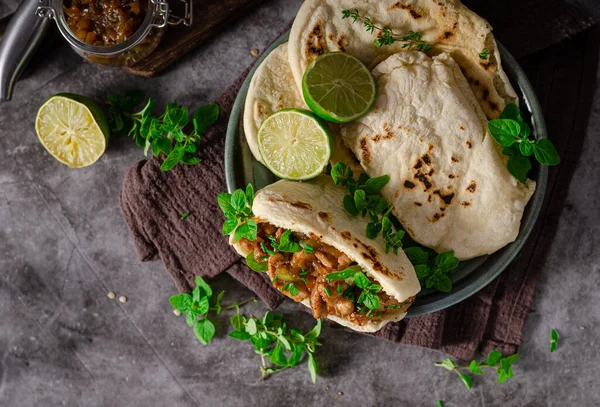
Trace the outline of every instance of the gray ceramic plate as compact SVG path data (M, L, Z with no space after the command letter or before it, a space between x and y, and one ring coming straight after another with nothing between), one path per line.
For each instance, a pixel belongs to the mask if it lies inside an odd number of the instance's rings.
M530 233L539 214L546 188L548 171L547 167L534 164L529 176L537 182L536 190L525 211L518 239L494 254L462 262L453 275L453 290L449 294L426 289L422 290L408 312L408 317L428 314L451 306L471 296L487 285L503 271L517 256ZM251 183L257 190L278 180L268 170L254 159L247 145L243 131L243 108L250 81L256 69L267 55L280 44L288 40L289 31L278 39L261 57L244 82L234 104L227 129L225 149L225 167L227 187L230 193ZM522 115L532 128L532 134L537 138L547 138L545 125L538 100L527 77L515 59L502 45L498 43L500 50L504 68L520 98Z

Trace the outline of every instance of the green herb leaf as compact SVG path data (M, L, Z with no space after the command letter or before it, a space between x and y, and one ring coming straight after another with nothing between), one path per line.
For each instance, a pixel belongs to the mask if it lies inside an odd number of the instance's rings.
M448 358L447 358L441 362L437 363L435 363L436 366L443 367L446 369L451 371L455 369L456 367L456 365L454 361Z
M283 233L277 246L277 250L281 252L296 253L302 251L300 244L296 241L292 234L291 230L288 230Z
M234 235L234 241L238 241L243 238L245 238L252 241L256 240L257 232L257 226L254 220L250 219L244 223L236 228Z
M519 143L519 147L520 151L523 156L528 157L532 155L533 153L533 144L528 140L525 139Z
M412 264L416 266L417 265L424 265L428 263L430 255L428 252L421 247L417 246L413 246L415 247L410 247L404 248L404 251L407 256Z
M477 362L474 360L470 362L469 369L472 373L480 375L483 375L483 371L479 368Z
M255 193L252 184L248 184L246 188L246 200L249 207L252 207L254 201Z
M185 152L183 148L177 145L170 153L160 167L161 171L168 171L175 167L180 161L182 159Z
M267 272L268 270L268 263L266 262L260 262L256 260L254 256L254 252L250 252L246 257L246 262L250 269L251 269L256 272Z
M369 287L371 284L370 280L361 272L356 272L353 277L355 285L359 287L364 289Z
M510 119L496 119L488 122L488 128L491 134L494 139L499 145L507 147L512 145L518 138L520 131L520 126L518 122L514 120Z
M229 337L239 340L246 340L250 339L251 335L244 331L242 331L237 330L229 333Z
M502 358L502 354L497 350L492 350L488 356L487 360L487 364L490 366L495 366Z
M194 326L194 332L199 341L203 344L208 344L214 336L215 332L215 327L213 323L207 319L203 319L196 322Z
M480 59L484 60L488 58L489 54L489 52L488 48L484 48L478 55Z
M347 212L351 214L353 216L358 216L359 212L359 211L356 206L353 198L349 195L345 195L343 201L343 205Z
M331 281L341 280L345 280L352 277L356 274L356 270L350 268L339 272L330 273L326 275L326 279L330 282Z
M365 207L366 194L364 190L355 190L354 197L354 203L356 208L359 212L363 210Z
M300 290L292 283L290 283L288 288L289 294L293 296L297 296L300 292Z
M435 264L445 273L449 272L457 267L460 261L454 256L454 251L448 251L437 255L435 259Z
M452 289L452 283L449 277L445 274L440 274L435 277L435 281L434 286L439 291L447 293L451 291Z
M316 361L312 353L308 353L308 367L312 383L316 383L317 375L317 366Z
M247 203L246 197L244 193L245 192L240 189L239 189L235 191L231 197L231 202L230 200L231 205L235 211L241 211L246 208L246 201Z
M364 303L369 309L373 310L377 310L380 306L380 302L379 297L375 294L366 290L364 290L365 297L363 301L358 301Z
M182 215L181 215L180 219L183 220L185 220L190 214L190 213L188 210L187 212Z
M237 227L238 223L237 219L233 218L232 218L225 220L222 230L222 234L224 235L228 235L232 233L235 229Z
M518 106L515 103L511 102L507 104L506 105L499 117L501 119L508 119L513 120L520 124L521 125L523 124L523 120Z
M286 366L287 364L287 359L284 354L281 344L277 344L268 354L269 358L271 362L272 363L279 366Z
M211 288L205 281L202 277L196 276L195 281L196 287L200 287L203 291L209 298L211 297L213 293Z
M467 388L468 389L470 390L472 387L472 379L469 375L465 374L459 374L460 377L463 382Z
M556 330L552 329L551 332L550 353L554 352L556 349L558 344L558 340L559 336Z
M258 330L257 325L255 319L252 318L248 320L245 326L245 331L251 335L255 335L256 334Z
M533 151L536 159L540 164L551 166L560 164L560 158L553 144L550 140L543 138L545 139L539 139L533 146Z
M426 264L417 264L419 265L414 266L415 270L415 272L419 281L423 281L428 278L432 274L432 270L430 266Z
M525 184L527 180L527 174L531 168L531 164L529 160L525 157L521 155L514 155L509 157L507 164L507 169L520 183Z
M196 134L200 135L204 134L211 125L216 122L219 116L219 106L215 104L210 104L208 105L202 106L197 109L194 114L193 125L194 123L194 130Z
M390 178L389 174L374 178L371 178L366 182L365 187L365 191L367 195L374 195L379 194L385 185L389 184Z
M239 314L235 314L230 318L230 322L233 327L237 330L240 331L244 329L245 321L245 317Z
M332 168L330 172L330 174L335 184L338 185L344 177L346 172L346 165L342 162L337 162Z
M174 308L182 313L188 312L192 303L192 295L185 293L177 295L173 296L169 299L170 303Z

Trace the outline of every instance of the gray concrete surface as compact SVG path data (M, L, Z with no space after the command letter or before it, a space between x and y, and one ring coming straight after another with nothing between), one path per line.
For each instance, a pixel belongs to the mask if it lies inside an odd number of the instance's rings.
M259 382L259 358L247 344L225 338L226 318L218 328L218 337L208 346L199 345L184 320L173 315L167 299L176 291L160 262L138 263L119 209L118 196L124 171L143 154L127 137L116 137L101 160L90 168L72 171L49 156L38 141L33 127L36 110L48 96L63 90L92 96L131 87L142 87L164 102L176 98L185 106L196 106L215 98L251 61L250 48L262 48L292 17L302 1L275 0L255 10L155 80L135 78L119 70L104 69L84 62L65 46L50 57L17 85L14 101L0 106L0 406L319 406L342 405L383 406L434 406L439 399L447 406L587 406L599 404L600 355L597 346L600 329L599 293L600 277L600 223L598 173L600 166L600 93L596 99L583 154L568 194L568 201L527 323L515 380L499 386L491 375L476 379L473 391L467 391L455 375L432 365L446 356L436 351L396 345L326 327L318 357L322 372L316 385L311 384L305 366L281 373L264 382ZM250 293L229 278L218 278L214 285L227 291L225 301L249 297ZM311 318L287 303L283 308L288 318L305 328L311 325ZM559 350L551 355L548 351L550 328L561 332ZM125 304L106 298L110 289L129 298ZM11 12L18 0L1 1L0 13ZM249 306L245 311L263 314L263 306Z

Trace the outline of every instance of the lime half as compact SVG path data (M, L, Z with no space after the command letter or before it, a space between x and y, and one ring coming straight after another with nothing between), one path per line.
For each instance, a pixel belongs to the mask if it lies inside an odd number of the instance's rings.
M79 168L91 165L101 157L106 148L110 133L110 129L105 116L100 106L91 100L82 96L64 93L52 96L42 105L38 111L35 124L39 139L48 152L59 161L73 168Z
M321 174L329 162L333 148L333 138L330 130L325 122L308 110L296 109L283 109L269 116L262 124L258 133L258 148L265 165L278 177L291 180L308 180Z
M376 94L376 85L373 76L369 70L362 62L352 55L342 52L335 52L321 55L311 63L305 72L302 81L302 89L305 101L310 108L319 116L324 119L336 123L346 123L357 119L366 114L375 102Z

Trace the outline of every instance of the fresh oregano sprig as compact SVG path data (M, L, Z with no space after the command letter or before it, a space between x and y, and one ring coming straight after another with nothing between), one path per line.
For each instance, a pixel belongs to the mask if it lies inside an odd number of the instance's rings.
M363 290L362 291L359 297L356 301L357 304L363 304L370 310L375 311L380 308L380 301L377 294L382 290L381 286L371 282L363 272L355 270L357 268L347 268L345 270L327 274L325 277L329 282L333 281L342 280L353 279L355 285Z
M402 48L409 50L415 49L419 51L427 51L431 49L434 44L421 40L421 35L417 32L410 31L408 34L397 34L389 27L376 25L369 16L361 16L358 9L348 10L342 10L342 19L351 19L353 24L359 22L363 24L367 32L374 33L377 29L377 35L374 44L379 47L392 45L396 41L404 42Z
M546 138L535 140L530 139L531 130L528 124L524 122L517 105L513 103L508 103L500 115L499 119L495 119L488 122L488 128L496 143L504 147L502 153L509 157L507 164L507 168L510 173L523 184L526 182L528 172L532 167L529 157L533 155L540 164L550 166L556 165L560 163L560 158L556 149L552 142Z
M226 218L222 230L223 235L229 235L233 233L235 242L245 238L252 241L256 240L257 234L257 225L253 218L252 206L254 199L254 187L249 183L245 192L241 189L236 190L233 194L225 193L219 194L217 198L219 206L223 212Z
M348 189L349 194L344 196L343 205L347 212L354 216L369 216L371 220L368 224L366 230L367 237L374 240L381 232L385 242L385 251L387 254L391 248L397 255L399 247L402 247L402 239L405 235L405 231L401 230L394 232L392 223L389 218L392 208L388 203L380 194L383 187L389 182L390 178L388 175L374 178L369 178L366 174L362 173L356 181L354 178L353 170L341 162L337 162L332 168L330 173L335 185L340 184Z
M268 311L263 318L258 318L253 315L249 317L238 314L231 317L230 321L235 330L229 334L231 338L250 341L255 348L256 353L260 355L262 363L260 368L261 374L261 380L274 373L296 366L307 356L308 368L312 382L316 383L317 371L317 365L314 355L317 346L321 345L317 340L321 332L321 319L317 320L316 326L304 335L296 328L288 328L283 319L283 314L274 314ZM270 361L271 365L267 365L267 359Z
M424 248L420 246L411 246L403 249L409 259L414 266L417 277L421 285L427 288L434 288L442 292L450 292L452 289L452 282L450 278L451 273L459 264L459 259L454 256L454 251L448 251L436 255L432 250Z
M213 291L209 284L204 281L201 277L196 277L195 281L196 286L191 294L187 293L180 294L170 297L170 302L173 307L182 314L186 315L186 321L189 326L193 328L196 336L200 343L204 344L208 344L214 336L215 332L215 326L208 318L209 311L214 311L218 315L224 310L236 308L239 314L239 306L251 301L257 302L254 296L243 301L226 306L221 306L221 301L226 291L221 291L213 301Z
M132 137L138 146L144 148L144 153L147 157L150 148L156 158L162 153L166 156L161 166L161 171L168 171L180 163L188 165L196 165L201 161L195 154L200 147L201 136L219 118L219 107L215 104L203 105L195 111L192 119L193 129L189 132L183 131L189 122L189 116L188 109L179 105L176 101L167 105L163 114L155 117L152 113L157 102L150 97L141 111L135 112L134 108L144 100L144 93L139 90L128 90L123 97L117 94L109 94L108 99L110 115L109 123L112 131L127 133L129 137Z
M555 351L558 345L558 342L559 336L556 330L552 328L551 332L550 351L552 353Z
M497 350L492 350L488 356L486 362L477 362L476 360L472 360L468 366L459 366L452 360L448 358L441 362L434 363L435 365L457 373L462 381L469 390L472 388L472 377L467 373L463 373L461 372L467 370L474 374L483 375L484 373L482 369L488 368L495 369L498 376L498 382L502 383L513 377L512 365L519 360L520 355L518 353L503 358L501 353Z

